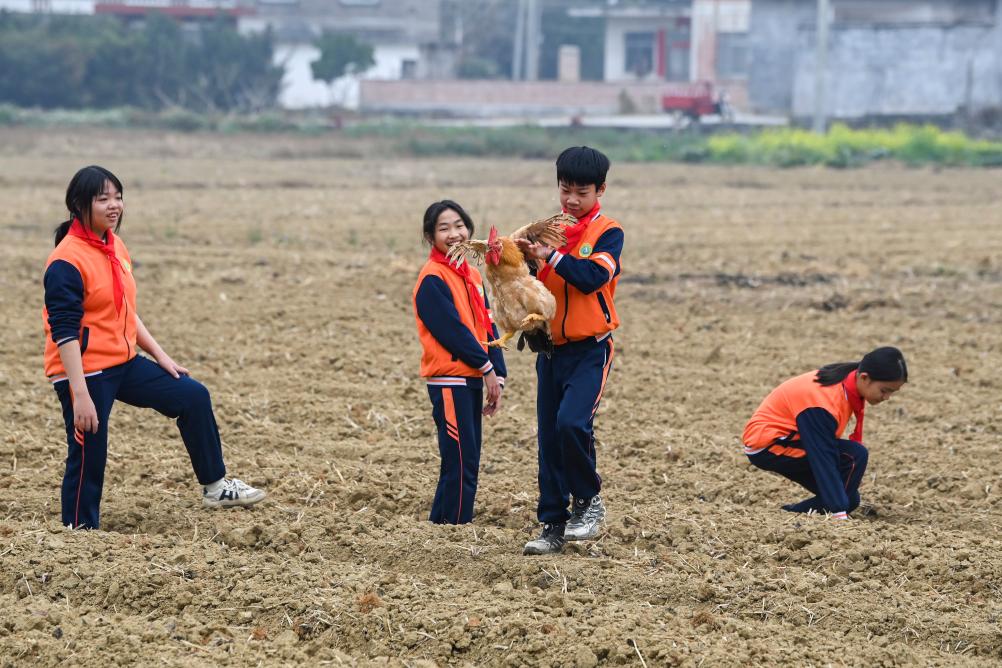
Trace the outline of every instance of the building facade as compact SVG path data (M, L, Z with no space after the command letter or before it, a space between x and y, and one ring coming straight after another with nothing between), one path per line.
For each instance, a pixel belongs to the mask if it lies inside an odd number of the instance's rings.
M879 116L939 116L1002 106L1002 4L997 0L829 0L831 10L823 94L826 116L845 119ZM818 68L816 0L753 0L749 32L752 65L749 80L750 104L756 111L808 118L814 111Z
M681 82L708 81L729 94L733 103L742 107L747 97L747 83L749 72L748 34L752 0L653 0L646 2L607 2L603 5L569 9L569 15L580 17L601 17L605 21L604 46L604 79L609 82L656 81Z

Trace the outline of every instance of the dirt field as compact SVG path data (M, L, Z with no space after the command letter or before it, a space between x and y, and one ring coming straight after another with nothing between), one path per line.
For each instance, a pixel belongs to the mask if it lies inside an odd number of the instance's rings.
M609 520L604 537L553 558L523 558L521 545L535 533L534 379L530 355L512 350L503 414L487 424L475 523L454 529L425 522L439 468L430 405L420 377L410 292L426 252L420 242L420 216L428 202L447 196L466 204L483 232L491 222L508 229L556 208L551 162L344 158L356 151L327 138L157 136L122 132L50 133L0 131L2 213L0 383L7 400L0 440L0 665L230 664L489 665L979 665L1000 662L1002 471L997 422L1002 404L1002 219L998 171L915 171L889 166L855 171L738 169L615 164L604 208L626 226L617 357L596 428ZM42 374L41 274L70 175L92 161L110 168L125 181L127 210L122 233L135 259L141 316L168 352L212 390L230 472L270 491L270 499L256 510L205 511L176 429L166 418L119 404L113 416L101 531L69 532L59 525L59 488L65 451L57 399ZM867 413L870 465L861 493L870 513L847 523L784 514L778 506L806 496L791 484L750 467L739 447L742 424L777 382L824 363L854 358L881 344L898 345L909 359L912 381L894 400Z

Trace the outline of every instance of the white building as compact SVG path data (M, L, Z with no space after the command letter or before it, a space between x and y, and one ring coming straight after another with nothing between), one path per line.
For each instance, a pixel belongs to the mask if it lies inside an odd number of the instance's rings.
M276 62L285 68L280 104L287 108L325 107L334 104L355 108L358 103L358 82L356 77L344 77L332 86L313 78L311 64L321 56L312 43L325 29L350 34L373 46L375 65L360 76L366 79L389 80L427 78L437 65L436 57L440 52L440 0L241 0L241 5L254 11L238 20L241 32L257 32L269 29L274 33Z

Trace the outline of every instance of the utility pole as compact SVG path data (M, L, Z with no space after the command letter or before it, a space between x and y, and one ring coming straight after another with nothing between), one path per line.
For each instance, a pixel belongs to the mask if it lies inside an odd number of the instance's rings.
M518 0L517 9L515 31L513 42L512 73L512 80L518 81L524 79L524 69L526 34L526 20L527 0Z
M817 24L816 31L817 43L815 85L815 104L813 130L820 134L825 133L827 128L827 115L826 84L828 57L828 46L830 19L830 13L829 0L817 0Z
M538 79L538 68L541 32L541 17L539 0L526 0L526 15L525 43L525 80L534 81Z

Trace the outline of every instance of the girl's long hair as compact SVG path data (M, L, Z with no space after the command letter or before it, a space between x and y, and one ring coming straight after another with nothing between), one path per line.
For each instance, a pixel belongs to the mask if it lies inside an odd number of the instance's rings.
M889 382L909 380L906 362L900 350L894 347L880 347L868 353L858 362L841 362L825 365L819 369L815 381L824 386L834 385L841 382L851 373L857 370L861 373L866 373L872 380Z
M110 181L124 196L124 190L121 182L111 171L96 165L92 165L80 169L72 178L67 188L65 202L70 215L70 219L59 224L55 231L55 246L59 244L67 234L74 218L78 219L84 222L90 218L93 199L104 191L105 182ZM124 213L119 218L114 231L117 233L124 217Z

